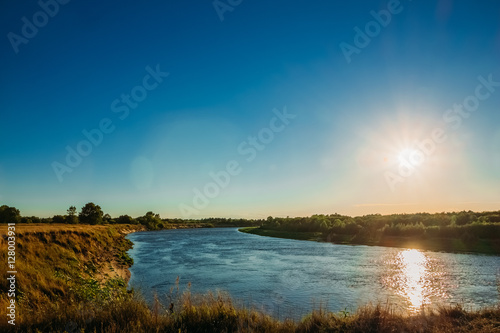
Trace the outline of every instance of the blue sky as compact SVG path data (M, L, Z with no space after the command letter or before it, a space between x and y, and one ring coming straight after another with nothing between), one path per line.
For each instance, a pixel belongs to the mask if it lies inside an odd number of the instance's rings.
M5 1L0 6L1 97L0 102L0 203L18 207L23 215L50 216L63 213L72 204L79 208L91 200L112 215L128 214L136 217L151 209L165 217L244 217L291 216L338 212L353 215L425 211L474 210L498 210L500 206L500 87L479 88L487 97L455 127L443 119L448 109L474 95L481 77L500 83L500 3L496 1L360 1L348 2L318 1L218 1L217 8L232 8L219 16L213 2L179 1L62 2L48 1ZM57 174L53 164L66 165L67 146L76 151L79 143L87 139L82 132L96 130L103 119L113 126L71 172ZM365 31L375 20L371 12L385 13L391 5L396 9L387 25L371 32L370 42L347 60L340 46L344 42L355 47L356 26ZM251 162L238 148L252 137L265 136L274 117L285 109L292 117L256 154ZM130 95L132 91L148 93L122 120L111 106L116 99L123 108L122 94ZM236 161L241 169L225 187L215 184L209 173L225 170L229 161ZM447 137L420 161L416 157L423 155L416 142L427 142L435 128L441 128ZM156 69L169 74L157 82L151 77L145 81L156 88L145 91L143 79ZM38 21L37 34L25 39L26 26ZM410 160L411 174L403 173ZM205 198L196 199L197 188ZM44 13L42 7L48 8L53 17ZM208 183L209 197L203 192Z

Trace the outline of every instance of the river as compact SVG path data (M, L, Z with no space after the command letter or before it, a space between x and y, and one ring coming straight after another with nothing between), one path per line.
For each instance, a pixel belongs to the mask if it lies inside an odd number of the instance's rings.
M392 304L393 309L416 312L425 307L459 303L473 309L486 306L492 306L500 302L500 256L443 253L408 249L358 245L354 246L264 237L239 232L236 228L208 228L204 229L183 229L133 233L127 236L135 245L129 252L134 261L128 286L140 291L150 301L155 293L162 299L174 285L178 276L181 288L186 288L189 281L193 293L219 290L226 291L241 304L263 310L282 319L288 317L297 319L321 305L332 311L355 311L358 307L368 303Z

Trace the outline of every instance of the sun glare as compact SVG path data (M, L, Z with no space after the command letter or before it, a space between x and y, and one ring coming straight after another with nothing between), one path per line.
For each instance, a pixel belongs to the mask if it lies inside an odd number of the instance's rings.
M408 308L411 312L415 313L421 310L423 306L430 304L430 298L434 292L439 292L433 289L430 281L436 273L429 271L430 260L426 254L419 250L413 249L407 249L397 253L390 261L393 268L384 283L394 289L396 293L404 298L408 304Z
M427 260L425 255L421 251L414 249L410 249L401 252L400 255L403 277L402 292L407 298L412 309L419 310L424 303L424 289L427 270L426 265Z
M402 150L401 150L398 155L398 162L401 164L408 164L408 162L410 159L412 155L416 154L416 150L415 149L411 149L407 148Z

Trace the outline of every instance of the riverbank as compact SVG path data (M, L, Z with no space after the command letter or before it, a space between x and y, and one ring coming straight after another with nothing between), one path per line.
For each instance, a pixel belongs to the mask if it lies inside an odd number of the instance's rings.
M264 229L259 227L245 227L238 230L245 233L263 236L271 237L313 241L328 242L347 245L360 245L409 248L439 252L462 253L471 253L495 255L500 255L500 240L494 239L479 239L472 242L467 242L460 238L433 238L413 237L391 236L381 236L370 239L361 239L348 235L329 235L325 237L323 233L319 232L300 232L277 230Z
M442 309L433 312L427 311L415 316L395 312L390 307L372 306L361 308L354 312L329 313L318 310L296 322L290 320L280 321L260 311L236 306L230 296L222 294L193 295L188 292L172 299L158 299L153 306L148 305L136 292L126 290L127 275L123 276L122 270L128 271L133 262L126 252L133 244L124 237L127 233L145 230L137 225L108 225L100 226L78 225L20 225L17 229L17 276L16 297L17 313L15 326L8 325L5 317L0 323L0 330L16 332L177 332L311 332L328 331L359 332L390 332L395 331L424 332L490 332L500 327L500 309L468 311L459 307ZM4 236L0 240L0 260L6 262L6 240ZM6 293L0 294L0 306L4 309L7 305ZM7 290L5 279L0 282L2 290ZM170 303L174 302L174 313L169 313Z
M299 240L318 241L322 241L322 232L298 232L286 231L270 230L262 229L258 227L244 227L237 230L241 232L263 236L279 238L292 239Z

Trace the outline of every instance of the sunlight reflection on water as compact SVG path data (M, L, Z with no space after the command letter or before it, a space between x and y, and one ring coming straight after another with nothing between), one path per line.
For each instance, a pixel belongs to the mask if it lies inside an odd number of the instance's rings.
M394 257L386 263L390 268L388 275L383 279L383 283L405 299L408 304L408 309L412 312L419 312L424 306L432 304L432 298L438 297L442 299L447 296L442 283L445 278L439 264L425 253L419 250L413 249L407 249L401 251Z

